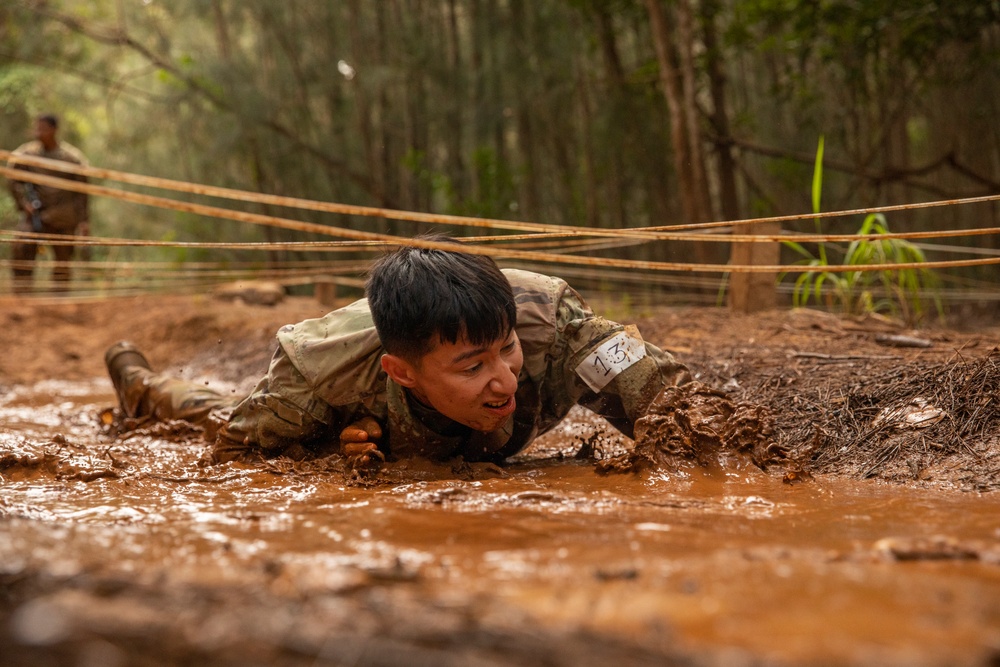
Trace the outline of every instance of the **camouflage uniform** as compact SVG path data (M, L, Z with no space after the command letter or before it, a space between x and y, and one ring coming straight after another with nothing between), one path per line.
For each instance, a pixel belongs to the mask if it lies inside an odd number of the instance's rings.
M74 235L80 224L88 222L88 195L43 185L34 185L42 207L40 211L41 233ZM48 152L40 141L34 140L17 147L8 163L9 168L86 182L86 177L19 163L16 156L22 155L63 161L87 167L87 160L79 150L66 142L59 142L55 149ZM13 243L12 257L15 261L14 270L15 286L23 288L30 284L33 271L32 264L37 254L38 243ZM53 270L53 278L59 287L64 288L68 285L70 270L66 263L73 257L74 247L67 245L54 245L52 249L57 263ZM11 180L9 187L19 209L23 211L27 198L24 183ZM30 232L34 231L31 214L25 213L17 231Z
M517 333L525 356L516 394L517 409L502 428L485 434L458 424L416 402L380 368L382 350L365 299L321 317L281 328L277 335L279 345L267 373L249 397L238 404L215 435L214 458L221 463L254 451L294 457L338 451L340 430L365 416L373 417L384 427L379 449L392 456L420 455L440 459L461 455L468 460L501 460L522 450L537 436L553 427L577 404L589 408L631 437L633 423L663 387L690 381L689 371L669 354L641 340L637 331L594 315L582 298L561 279L518 270L503 270L512 285L517 307ZM232 405L224 397L190 383L167 379L145 369L131 368L123 386L122 407L144 414L207 421ZM621 372L596 392L593 378L587 381L578 370L596 360L597 350L614 345L617 339L641 349Z

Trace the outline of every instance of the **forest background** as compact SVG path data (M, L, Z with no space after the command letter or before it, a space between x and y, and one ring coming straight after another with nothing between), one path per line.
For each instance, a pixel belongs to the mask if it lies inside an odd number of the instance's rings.
M63 118L62 138L81 148L96 167L329 202L605 229L633 228L807 213L819 205L811 190L818 140L824 138L822 208L828 211L1000 194L1000 1L984 0L423 0L279 2L275 0L11 0L0 5L0 147L12 149L26 140L33 115L51 111ZM193 242L300 241L323 237L93 198L93 233L98 236ZM267 251L191 247L97 248L94 260L246 263L288 267L314 257L296 249ZM998 204L989 202L895 212L886 217L893 231L997 227ZM633 279L703 301L717 301L724 273L638 276L562 267L557 272L597 286ZM649 260L727 263L731 249L721 235L719 242L623 243L591 254ZM247 211L406 236L431 228L425 224L243 204ZM995 266L941 272L952 299L992 299L998 281ZM1000 255L997 234L920 244L928 259ZM856 232L862 216L823 219L824 232ZM0 229L13 229L17 215L8 196L0 200ZM819 221L785 224L784 230L816 231ZM802 257L786 246L782 261L789 265Z

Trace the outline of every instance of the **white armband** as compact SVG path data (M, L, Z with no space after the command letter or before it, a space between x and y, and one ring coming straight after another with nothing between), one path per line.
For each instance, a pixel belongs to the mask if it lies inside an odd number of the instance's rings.
M595 393L599 392L619 374L646 356L645 345L635 326L628 326L625 331L620 332L608 339L582 361L576 368L576 372L580 377Z

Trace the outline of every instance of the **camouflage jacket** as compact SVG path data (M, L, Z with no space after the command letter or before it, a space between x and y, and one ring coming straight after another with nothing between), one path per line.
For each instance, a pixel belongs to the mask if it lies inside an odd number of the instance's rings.
M88 222L88 195L43 185L34 185L42 207L40 214L43 225L59 232L72 233L80 222ZM83 166L87 166L87 160L79 150L65 142L60 142L54 150L47 152L41 142L35 139L16 148L7 164L11 168L72 180L87 181L86 177L19 163L17 157L21 155L64 161ZM22 211L27 198L23 182L11 180L9 184L11 193Z
M237 406L217 436L216 451L258 447L276 455L294 444L338 444L340 430L363 417L372 416L384 427L380 449L393 456L417 454L440 459L461 455L468 460L499 460L519 452L538 435L555 426L577 403L598 413L629 437L634 423L662 387L690 381L689 371L669 354L641 340L637 330L596 316L583 300L564 280L519 270L503 270L512 285L517 307L517 332L525 359L518 381L515 411L502 428L487 434L462 427L413 401L381 368L382 349L365 299L324 316L281 328L277 335L279 345L267 373L250 396Z

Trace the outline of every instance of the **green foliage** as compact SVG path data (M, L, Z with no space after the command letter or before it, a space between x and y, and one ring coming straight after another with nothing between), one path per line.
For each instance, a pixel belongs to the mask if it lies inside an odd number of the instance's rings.
M471 155L471 165L476 185L474 196L462 197L453 181L447 174L433 170L427 164L426 153L411 150L403 159L402 166L410 171L421 181L431 187L435 200L442 200L444 209L448 214L496 218L506 218L517 211L516 177L512 170L500 160L495 151L489 147L479 147Z
M793 303L796 307L804 307L811 301L838 309L847 314L887 313L911 323L917 322L926 314L928 301L933 302L940 317L942 313L941 301L934 293L939 284L936 274L925 268L914 267L893 270L803 271L794 284ZM875 238L853 240L843 252L842 266L858 266L889 264L918 264L926 261L923 250L905 239L877 237L891 233L885 215L873 213L866 216L856 234ZM838 246L819 241L815 255L800 243L788 241L783 243L802 257L798 264L816 269L831 266L828 250L842 251ZM813 213L819 213L821 205L824 141L821 136L818 144L812 186ZM822 233L821 219L815 218L816 233Z
M472 160L477 186L476 198L454 203L453 208L454 212L459 214L488 217L507 217L517 210L517 194L514 174L508 165L500 159L495 150L489 147L479 147L473 153Z
M36 74L31 68L17 65L13 65L0 69L0 112L9 113L21 111L23 102L31 95L34 85Z
M781 48L797 54L801 60L812 57L850 69L887 48L893 49L898 57L918 66L932 62L938 53L954 44L975 44L984 26L1000 21L1000 4L982 0L868 0L864 2L849 0L822 0L806 3L795 0L739 0L733 8L741 20L735 23L729 36L743 44L756 39L749 25L762 26L767 36L765 48ZM853 74L862 75L860 67Z

